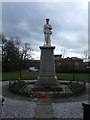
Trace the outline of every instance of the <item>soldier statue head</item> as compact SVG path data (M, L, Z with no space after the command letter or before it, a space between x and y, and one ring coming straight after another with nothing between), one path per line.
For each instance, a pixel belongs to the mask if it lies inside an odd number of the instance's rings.
M49 22L49 18L47 18L46 21L47 25Z

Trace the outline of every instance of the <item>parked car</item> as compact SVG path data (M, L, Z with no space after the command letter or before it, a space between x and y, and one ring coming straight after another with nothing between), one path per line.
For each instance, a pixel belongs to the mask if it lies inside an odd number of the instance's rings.
M37 72L39 70L35 67L29 67L29 72Z
M2 96L0 96L0 104L1 102L3 106L5 99L3 96Z

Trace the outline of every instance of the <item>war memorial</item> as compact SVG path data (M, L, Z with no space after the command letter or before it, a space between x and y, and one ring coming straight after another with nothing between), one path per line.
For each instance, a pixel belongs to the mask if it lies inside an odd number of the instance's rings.
M57 77L55 71L54 55L54 52L55 46L51 46L51 41L50 36L52 33L52 27L49 23L49 19L46 19L46 24L44 26L44 31L43 29L45 37L45 41L44 45L39 47L41 50L40 65L40 71L37 81L37 85L35 85L39 88L43 88L41 89L46 88L55 89L53 88L59 89L61 88L60 84L57 79Z

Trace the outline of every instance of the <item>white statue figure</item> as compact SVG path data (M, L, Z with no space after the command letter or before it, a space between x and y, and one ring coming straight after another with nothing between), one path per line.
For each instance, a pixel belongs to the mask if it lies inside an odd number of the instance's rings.
M46 21L46 25L45 23L44 28L45 41L45 45L47 45L51 46L51 43L50 36L52 33L51 29L52 31L52 27L49 23L49 19L47 17Z

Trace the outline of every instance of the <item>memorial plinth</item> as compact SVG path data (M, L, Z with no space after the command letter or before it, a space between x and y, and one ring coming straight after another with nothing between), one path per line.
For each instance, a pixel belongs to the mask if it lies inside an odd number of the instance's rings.
M55 88L56 87L60 87L60 84L57 79L55 71L55 67L54 56L54 52L55 46L41 46L39 47L41 50L40 65L40 71L37 81L37 86L40 87L50 87L48 88L52 87L50 88L54 87Z

